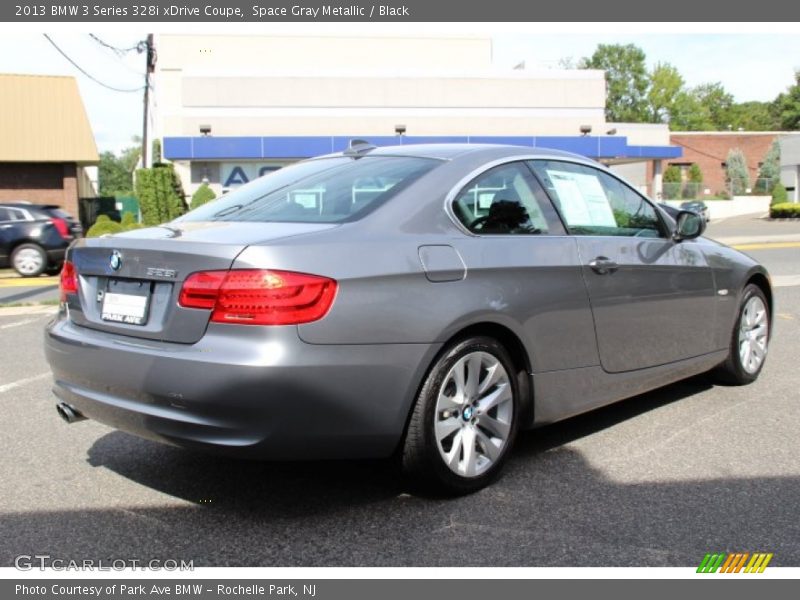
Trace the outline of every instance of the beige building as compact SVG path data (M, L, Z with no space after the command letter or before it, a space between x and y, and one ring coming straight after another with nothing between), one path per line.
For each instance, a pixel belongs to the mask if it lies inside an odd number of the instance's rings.
M78 198L93 197L97 194L89 173L99 161L96 145L75 79L71 77L0 74L0 201L24 201L36 204L57 204L77 218L79 214Z
M631 148L625 135L610 133L614 126L604 122L605 82L602 70L498 70L492 63L492 42L486 37L397 37L156 35L155 42L158 59L153 77L156 96L152 136L163 139L164 157L174 161L189 193L207 179L218 194L267 171L301 158L343 149L351 138L366 138L379 145L443 141L511 143L567 149L615 163L660 159L664 152L652 150L668 143L667 127L652 127L645 137L650 150Z

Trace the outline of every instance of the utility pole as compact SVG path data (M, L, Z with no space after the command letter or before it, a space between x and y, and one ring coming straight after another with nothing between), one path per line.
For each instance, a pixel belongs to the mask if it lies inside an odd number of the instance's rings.
M153 34L148 34L144 43L145 47L144 49L146 56L145 81L143 104L143 120L141 157L142 167L147 169L148 163L148 131L150 75L155 71L156 55L153 42Z

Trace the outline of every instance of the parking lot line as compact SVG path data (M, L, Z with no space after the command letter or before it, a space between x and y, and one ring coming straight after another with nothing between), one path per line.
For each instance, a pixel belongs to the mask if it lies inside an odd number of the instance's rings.
M45 277L43 278L0 278L0 288L9 287L33 287L56 286L59 284L58 278L52 277Z
M47 378L51 376L50 372L44 373L34 376L26 378L21 379L4 385L0 385L0 393L3 393L19 387L23 386L27 384Z
M735 249L740 250L782 249L780 248L800 248L800 242L763 242L765 243L738 244L731 246Z
M39 319L26 319L24 320L18 321L6 324L0 325L0 330L2 330L20 326L35 322Z

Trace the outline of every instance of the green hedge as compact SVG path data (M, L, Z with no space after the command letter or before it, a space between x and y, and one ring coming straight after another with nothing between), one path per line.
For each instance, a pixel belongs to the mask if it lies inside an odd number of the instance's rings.
M119 233L125 230L123 226L119 223L111 220L107 215L99 215L95 223L90 227L86 233L86 237L99 237L103 235Z
M140 203L143 224L147 226L156 225L170 221L185 213L186 207L181 183L171 164L160 163L146 169L140 169L136 171L135 191Z
M772 204L770 208L770 217L775 218L800 218L800 203L783 202L785 203Z
M113 221L106 215L102 215L98 216L97 220L89 229L86 233L86 237L99 237L103 235L120 233L129 230L142 228L143 224L137 223L132 213L125 213L122 218L122 222L120 223Z

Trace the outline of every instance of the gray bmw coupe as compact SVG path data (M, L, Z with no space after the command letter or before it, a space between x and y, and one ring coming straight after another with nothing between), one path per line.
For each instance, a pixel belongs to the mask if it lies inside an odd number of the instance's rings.
M703 237L704 219L682 210L674 220L606 168L581 156L529 148L477 145L425 145L377 148L358 142L343 153L304 161L265 176L162 226L73 243L61 275L61 309L46 331L46 353L54 375L59 414L70 423L87 417L139 436L185 447L267 459L398 457L406 474L450 492L465 493L485 485L499 473L518 430L545 425L708 370L736 385L754 381L763 367L770 335L772 296L767 270L748 256Z

